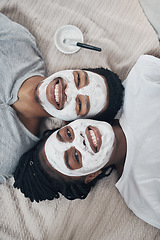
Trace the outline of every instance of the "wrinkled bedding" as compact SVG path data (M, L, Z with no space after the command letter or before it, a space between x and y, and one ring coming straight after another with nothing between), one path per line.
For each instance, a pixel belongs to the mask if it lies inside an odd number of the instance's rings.
M160 57L160 45L156 33L146 17L138 1L139 0L100 0L89 1L91 0L74 1L70 0L39 0L35 1L31 0L0 0L0 11L11 19L25 26L35 36L39 48L45 61L48 75L63 69L69 69L95 67L107 67L118 74L122 81L126 78L130 70L140 55L145 53ZM93 188L85 200L78 200L70 201L61 196L58 200L46 201L39 203L32 203L22 195L20 191L12 187L13 181L13 177L8 181L6 185L0 185L0 240L80 240L84 239L89 240L143 240L160 240L160 231L144 222L135 216L127 207L114 185L117 179L116 172L113 172L109 177L100 181L94 189ZM98 52L82 49L76 53L71 55L66 55L58 51L54 43L54 35L56 30L60 27L68 24L73 24L80 28L84 35L84 41L88 43L102 48L102 52Z

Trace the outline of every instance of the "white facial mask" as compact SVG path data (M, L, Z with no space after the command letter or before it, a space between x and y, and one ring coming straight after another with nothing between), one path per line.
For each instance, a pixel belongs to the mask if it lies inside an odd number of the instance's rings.
M61 173L68 176L83 176L95 172L100 169L104 167L109 160L112 152L113 151L113 147L115 136L112 128L109 124L105 122L86 119L80 119L76 120L68 125L72 128L74 133L75 137L72 143L66 142L60 142L56 137L57 131L52 134L47 140L44 147L45 153L48 160L52 167ZM72 170L67 167L64 160L64 152L72 147L75 147L81 153L82 157L82 167L78 169ZM100 132L101 136L102 143L100 148L97 153L93 152L87 137L86 132L85 134L86 129L89 125L98 128ZM82 143L85 139L86 146Z
M78 118L82 118L82 116L77 116L76 109L76 98L78 94L82 95L86 95L89 96L90 104L90 109L88 113L85 117L91 117L96 115L106 106L107 102L107 88L103 78L99 75L88 71L86 71L88 75L89 79L89 84L81 89L77 89L77 88L74 81L73 70L64 70L66 71L61 71L54 74L49 77L43 81L39 88L39 98L41 102L41 104L45 110L47 112L52 116L66 121L70 121ZM64 108L61 110L56 109L48 100L46 95L46 91L47 87L52 80L53 82L53 80L58 77L62 77L67 85L65 92L67 99L65 103Z

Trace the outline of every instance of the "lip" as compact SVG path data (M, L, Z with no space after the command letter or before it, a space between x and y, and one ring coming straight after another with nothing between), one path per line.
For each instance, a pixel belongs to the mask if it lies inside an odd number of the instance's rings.
M55 79L49 83L48 87L47 85L46 94L47 98L50 103L55 106L56 109L61 110L64 108L65 100L66 102L67 97L65 93L65 88L66 90L67 85L62 78L57 78ZM58 99L57 97L58 101L57 100L56 102L55 88L57 93Z
M88 126L86 129L86 133L90 146L94 153L100 152L98 151L100 150L102 143L101 134L98 128L92 126Z

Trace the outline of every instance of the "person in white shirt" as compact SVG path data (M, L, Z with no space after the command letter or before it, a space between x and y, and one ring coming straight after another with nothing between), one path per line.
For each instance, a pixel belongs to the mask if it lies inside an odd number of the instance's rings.
M138 60L130 72L124 83L125 89L124 103L120 119L114 121L112 126L106 122L83 119L76 120L57 131L43 138L35 148L23 155L17 168L15 174L15 181L14 186L20 189L32 201L40 201L48 199L58 198L61 192L67 199L85 198L98 179L106 176L106 171L114 166L116 169L119 177L116 186L129 208L140 218L146 222L160 229L160 149L159 145L160 141L160 59L147 55L143 55Z

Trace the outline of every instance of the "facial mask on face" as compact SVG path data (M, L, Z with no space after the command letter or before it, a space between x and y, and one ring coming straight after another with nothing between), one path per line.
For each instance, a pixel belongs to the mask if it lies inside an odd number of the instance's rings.
M86 119L80 119L68 124L73 129L75 137L72 143L66 142L68 143L60 142L56 137L57 131L52 134L47 140L44 147L46 156L51 166L61 173L68 176L82 176L87 175L96 171L104 167L109 160L113 150L113 146L115 137L112 127L108 123L104 122ZM75 147L81 153L82 157L82 167L78 169L72 170L67 167L64 160L64 152L72 147ZM95 127L99 129L101 136L102 143L100 149L97 153L94 153L91 147L85 132L88 126ZM86 146L82 143L85 139Z
M45 79L39 88L39 98L41 102L41 104L47 112L51 115L55 117L66 121L70 121L76 119L80 117L82 118L82 116L77 116L76 109L76 98L78 94L82 95L86 95L89 96L90 102L90 109L88 113L85 117L89 117L94 116L97 114L106 106L107 102L107 89L104 80L100 75L87 71L86 71L88 75L89 79L89 84L81 89L77 89L74 81L73 70L64 70L66 71L61 71L56 73ZM63 109L61 110L56 109L48 100L46 95L46 91L47 87L52 80L53 82L53 80L58 77L62 77L67 85L67 87L65 91L67 98Z

